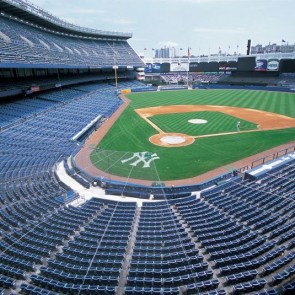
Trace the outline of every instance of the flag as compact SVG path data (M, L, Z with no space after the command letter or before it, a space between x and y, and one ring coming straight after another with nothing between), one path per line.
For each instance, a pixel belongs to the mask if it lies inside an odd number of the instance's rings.
M282 41L282 43L285 43L286 42L283 38Z

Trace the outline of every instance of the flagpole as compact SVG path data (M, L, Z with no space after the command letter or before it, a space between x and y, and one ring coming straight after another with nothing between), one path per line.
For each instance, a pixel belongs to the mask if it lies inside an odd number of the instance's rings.
M116 65L114 66L115 78L115 88L118 89L118 83L117 70L118 66Z
M189 86L189 63L188 61L187 75L187 86Z
M117 63L116 52L114 46L114 41L113 44L113 65L114 63L113 67L114 71L115 84L115 88L118 89L118 82L117 71L118 67Z
M188 58L187 65L188 63L187 68L187 86L189 86L189 69L190 55L190 49L188 46Z

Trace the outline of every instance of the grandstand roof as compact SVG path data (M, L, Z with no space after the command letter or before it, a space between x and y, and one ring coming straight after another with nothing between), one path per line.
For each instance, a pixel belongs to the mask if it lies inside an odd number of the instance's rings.
M132 33L114 32L91 29L83 27L78 26L67 22L34 5L26 0L0 0L0 12L5 13L23 20L38 26L54 32L87 38L112 39L121 39L126 40L132 37Z

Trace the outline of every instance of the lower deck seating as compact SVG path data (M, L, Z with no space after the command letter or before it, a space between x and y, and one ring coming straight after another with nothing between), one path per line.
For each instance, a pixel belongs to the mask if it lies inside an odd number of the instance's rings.
M294 289L295 187L293 182L295 175L295 161L268 173L257 182L235 177L201 193L199 198L194 195L155 202L143 201L141 207L135 202L123 202L94 198L77 208L58 201L69 194L70 190L61 184L54 173L55 164L68 157L77 145L69 139L99 114L108 117L123 103L114 92L113 86L100 84L76 88L74 98L68 98L62 103L55 101L57 108L49 108L42 112L44 105L40 106L40 112L34 102L22 102L31 110L37 111L38 115L28 120L18 113L22 121L0 132L0 226L1 230L0 249L0 287L5 293L42 294L115 294L124 277L126 283L120 288L127 294L197 294L247 294L251 292L262 294L290 293ZM81 92L81 97L76 97L77 92ZM11 115L16 110L11 106Z

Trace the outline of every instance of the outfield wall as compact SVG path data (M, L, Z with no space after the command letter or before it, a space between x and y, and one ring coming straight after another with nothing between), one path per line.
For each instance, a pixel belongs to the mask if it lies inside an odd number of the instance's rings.
M295 88L291 87L268 86L261 86L235 85L215 84L211 84L207 85L193 85L192 88L195 89L220 89L239 90L255 90L270 91L285 92L289 92L293 93L295 92Z

